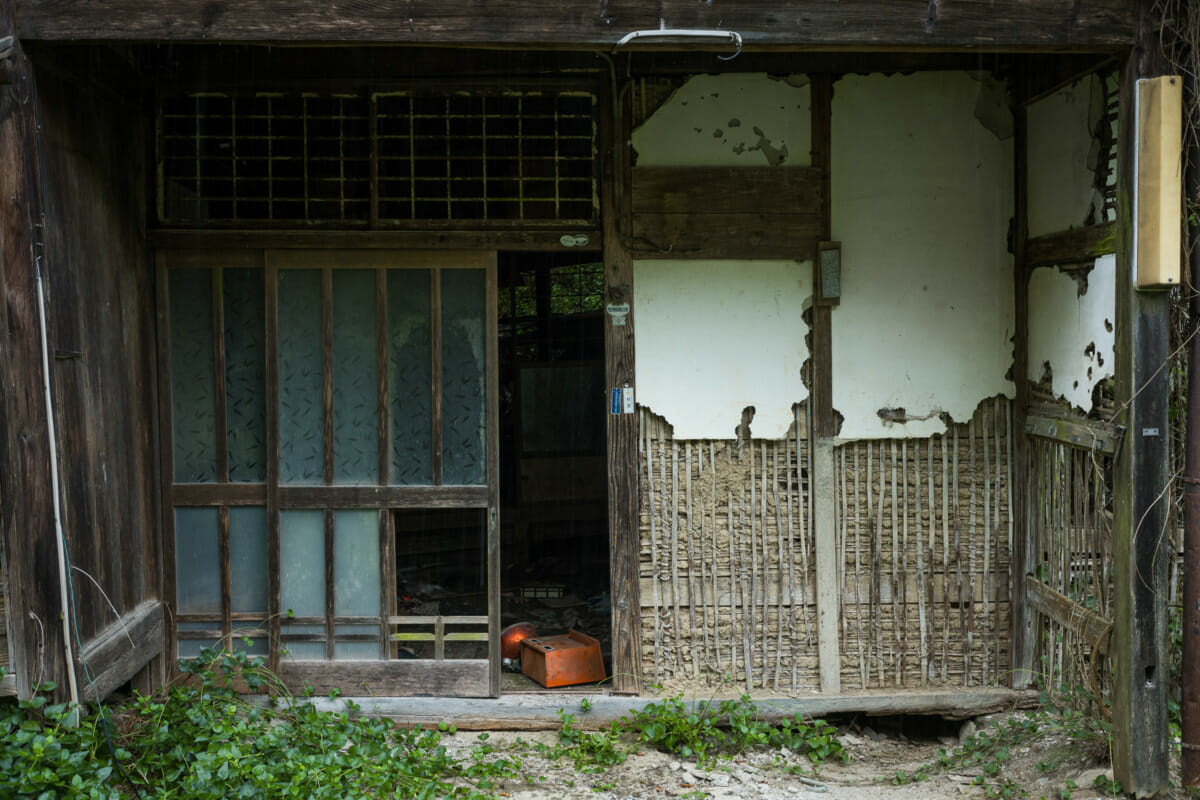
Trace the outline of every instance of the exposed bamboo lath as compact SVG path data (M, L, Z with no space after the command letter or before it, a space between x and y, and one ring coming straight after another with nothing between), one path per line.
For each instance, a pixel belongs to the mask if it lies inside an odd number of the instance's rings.
M1010 404L1000 398L983 402L970 421L929 439L856 441L835 449L841 679L844 690L1005 684L1009 652L1009 559L1012 535L1009 490L1012 478ZM793 432L784 440L676 441L663 421L644 411L640 420L643 668L647 681L659 682L676 678L732 680L744 688L791 691L819 689L813 520L803 406L799 406Z
M730 679L745 687L790 691L818 686L812 523L807 489L807 444L802 434L779 440L675 441L659 419L644 411L640 419L643 642L643 672L654 683L676 677ZM804 410L798 407L796 430L804 431Z
M982 403L969 423L954 425L946 434L924 439L863 441L844 444L836 452L840 520L838 526L839 563L843 565L841 617L842 686L848 689L940 685L975 686L1007 683L1010 635L1009 572L1012 532L1009 490L1012 475L1010 403L999 397Z

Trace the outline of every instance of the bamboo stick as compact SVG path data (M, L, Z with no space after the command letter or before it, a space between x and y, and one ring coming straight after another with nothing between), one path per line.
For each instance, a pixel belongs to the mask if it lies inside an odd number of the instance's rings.
M786 514L787 526L787 573L792 601L787 617L789 639L792 653L791 690L796 691L798 646L796 624L797 605L796 596L797 585L795 575L795 547L792 502L792 440L789 436L785 441L786 486L787 508ZM803 605L807 601L802 592L799 603Z
M990 622L989 584L991 560L991 501L992 483L990 451L989 447L990 407L986 402L981 409L981 432L983 473L984 477L982 502L983 512L983 561L982 565L983 575L982 620ZM982 683L987 684L990 680L989 668L991 655L991 637L984 631L981 639L983 646L983 658L981 674Z
M879 486L877 495L876 523L872 541L872 582L871 627L873 638L873 649L878 670L879 686L883 687L886 681L885 674L885 655L883 651L881 626L882 618L881 584L882 578L882 535L884 500L884 446L882 441L879 445Z
M891 666L894 685L900 686L899 676L902 664L900 650L901 639L903 634L898 607L900 593L899 588L899 536L897 486L897 451L896 442L893 438L890 449L891 548L891 578L892 582L891 607L893 622L891 641Z
M733 517L733 498L731 488L728 492L728 533L729 581L730 611L730 635L731 645L730 676L737 676L737 651L740 615L738 612L740 607L739 595L735 592L740 588L737 579L739 571L736 565L735 548L735 533Z
M917 451L913 460L915 491L914 495L915 505L914 513L917 524L917 543L916 550L917 572L917 600L918 606L919 640L920 683L923 687L926 683L928 664L928 655L926 644L927 621L926 616L926 576L924 556L924 538L922 534L922 518L920 458L920 445L916 444Z
M691 674L694 678L700 676L701 668L698 652L699 638L696 625L697 609L697 594L695 581L696 563L695 556L693 524L692 485L692 446L690 442L685 444L684 462L685 470L685 534L687 558L688 612L690 627Z
M758 621L757 616L757 600L759 596L758 547L756 528L758 488L755 473L755 450L752 439L749 443L748 459L750 471L749 479L750 493L750 503L748 508L749 528L749 564L751 572L751 587L745 610L749 621L749 636L746 649L748 659L756 650ZM751 660L751 679L748 683L752 689L755 685L753 678L754 672Z
M861 590L862 576L861 544L862 532L860 516L860 491L861 475L859 458L861 447L856 445L854 449L854 515L855 601L857 625L857 640L861 688L865 689L869 685L864 647L864 632ZM867 494L868 516L870 503L870 490L868 482Z
M761 591L762 620L761 627L761 642L762 658L761 685L765 687L767 683L767 674L769 663L768 634L769 636L768 599L770 579L769 572L769 551L767 531L768 526L767 513L767 464L766 441L761 441L761 448L762 457L760 475L760 479L762 483L760 494L760 504L761 516L760 521L761 547L763 567L763 575ZM753 441L751 453L753 458ZM778 601L783 602L781 596Z
M977 473L976 466L976 427L974 417L967 422L968 440L968 466L969 478L967 544L968 567L967 572L966 633L966 662L964 666L965 678L965 685L971 686L971 658L974 654L974 583L977 527L976 510L977 491L976 486Z
M709 606L707 600L707 575L708 569L706 527L706 510L701 498L699 513L700 572L699 587L700 597L703 664L706 669L712 669L709 628ZM698 481L704 474L704 447L702 442L696 446L697 462L697 477ZM714 616L717 608L713 608Z
M902 519L901 546L899 552L900 563L899 574L899 588L897 592L901 599L900 604L902 619L902 631L899 636L900 642L900 654L897 675L900 685L904 685L909 645L908 603L907 588L907 574L909 530L909 495L908 472L908 440L901 440L901 466L900 475L904 482L902 493Z
M772 495L774 507L777 550L777 604L776 655L773 688L778 691L782 666L785 602L784 536L779 494L779 442L774 442L772 448ZM786 587L790 590L795 587Z
M661 682L660 654L661 648L659 617L660 597L659 599L657 553L657 518L653 477L653 445L651 440L646 417L647 412L643 412L642 418L647 468L647 495L649 507L652 603L653 615L653 636L654 648L653 659L655 682Z

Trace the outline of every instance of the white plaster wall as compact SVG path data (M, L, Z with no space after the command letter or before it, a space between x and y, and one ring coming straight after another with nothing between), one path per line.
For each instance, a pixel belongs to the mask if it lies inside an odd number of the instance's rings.
M1097 77L1091 76L1040 100L1028 107L1028 224L1030 237L1083 226L1093 206L1102 202L1093 186L1095 176L1088 159L1094 159L1092 125L1101 88Z
M811 296L811 263L790 261L687 261L655 260L634 262L634 307L637 401L668 420L679 439L733 438L746 405L757 409L750 428L755 438L782 438L793 421L792 405L808 396L800 377L802 363L809 357L803 340L808 330L802 318L804 300Z
M1079 296L1076 280L1054 268L1040 268L1033 271L1029 286L1029 379L1039 382L1043 376L1045 363L1050 363L1054 396L1064 396L1070 404L1086 412L1092 408L1092 393L1097 382L1114 375L1115 255L1106 255L1096 260L1088 276L1086 293Z
M938 72L899 76L851 76L838 81L834 91L832 129L832 231L843 246L842 304L833 310L833 405L844 417L841 438L926 436L946 430L936 414L947 411L956 421L968 420L981 400L999 394L1013 396L1014 386L1005 376L1012 363L1013 307L1013 269L1005 238L1012 209L1012 145L985 128L975 117L981 85L965 73ZM887 424L878 417L878 409L904 407L909 418L932 415L929 420Z
M811 164L811 125L810 90L804 77L774 78L761 73L694 76L679 89L631 135L639 166L806 166Z

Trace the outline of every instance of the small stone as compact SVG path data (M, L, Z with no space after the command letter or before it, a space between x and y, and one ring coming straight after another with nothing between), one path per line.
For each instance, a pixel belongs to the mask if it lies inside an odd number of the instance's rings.
M862 734L868 739L872 741L879 741L881 737L874 729L869 726L864 726L862 729Z
M1107 781L1112 782L1112 772L1111 768L1094 768L1081 773L1072 780L1078 788L1092 788L1098 778L1103 776Z
M948 747L952 747L958 744L958 740L954 737L950 736L939 736L938 739L939 743Z
M977 728L974 720L966 720L959 729L958 740L961 745L969 737L975 735Z
M863 738L852 733L847 732L839 737L843 745L853 747L865 744L866 740Z
M682 765L680 761L672 761L669 763L669 767L672 771L676 771L680 769Z

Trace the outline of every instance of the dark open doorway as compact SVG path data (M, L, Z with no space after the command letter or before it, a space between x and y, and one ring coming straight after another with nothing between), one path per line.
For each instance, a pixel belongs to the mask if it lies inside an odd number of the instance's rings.
M599 641L607 675L611 675L611 630L606 463L603 293L604 273L599 252L500 253L498 264L500 419L501 558L502 625L530 621L542 637L577 630ZM508 691L538 690L539 685L523 675L505 669L501 689Z

